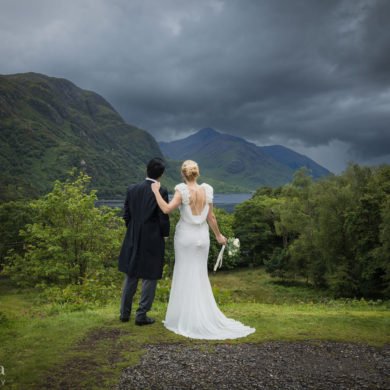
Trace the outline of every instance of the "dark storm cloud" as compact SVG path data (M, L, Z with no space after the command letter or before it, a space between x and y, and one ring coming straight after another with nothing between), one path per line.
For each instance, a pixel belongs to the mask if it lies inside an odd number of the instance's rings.
M241 1L203 0L196 1L168 0L157 1L101 0L56 2L40 0L36 1L0 0L0 31L2 38L0 48L0 73L12 73L32 70L70 79L80 86L97 91L109 100L129 122L146 129L159 140L179 137L206 126L246 137L260 144L278 143L293 146L332 169L341 170L347 160L370 161L390 161L390 1L360 0L339 1L331 0L245 0Z

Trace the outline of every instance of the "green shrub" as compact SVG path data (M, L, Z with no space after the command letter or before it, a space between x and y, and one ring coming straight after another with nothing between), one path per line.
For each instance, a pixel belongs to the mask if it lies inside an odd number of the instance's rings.
M21 230L20 235L24 240L24 250L21 254L13 250L8 257L4 272L21 286L58 286L65 287L72 284L77 287L68 287L71 291L84 288L80 286L87 283L86 292L90 286L91 281L100 279L95 275L102 274L109 274L112 268L117 266L117 258L124 231L123 222L116 214L115 210L103 207L95 208L96 192L87 190L90 178L83 173L77 175L74 171L70 178L64 182L56 181L52 192L37 200L31 201L29 205L33 223L28 224Z

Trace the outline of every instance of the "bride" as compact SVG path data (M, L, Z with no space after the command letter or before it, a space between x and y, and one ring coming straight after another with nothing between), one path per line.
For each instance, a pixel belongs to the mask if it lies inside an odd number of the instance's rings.
M180 209L180 219L176 227L174 240L175 256L175 262L169 301L164 325L168 329L178 334L195 339L232 339L247 336L256 330L226 317L219 309L214 298L207 271L208 254L210 245L209 230L210 226L220 244L226 244L227 240L220 232L216 218L213 211L213 188L205 183L198 185L199 168L196 162L188 160L181 165L182 176L185 182L176 186L174 196L168 205L159 193L160 182L152 183L152 188L159 206L165 214L169 213L178 208Z

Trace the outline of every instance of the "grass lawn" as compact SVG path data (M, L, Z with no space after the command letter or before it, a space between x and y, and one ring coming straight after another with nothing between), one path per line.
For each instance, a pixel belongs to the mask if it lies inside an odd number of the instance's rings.
M8 388L21 389L43 388L48 383L53 388L60 388L64 386L61 381L74 384L74 388L107 388L116 383L123 368L136 363L142 355L144 344L159 343L208 344L211 348L217 341L210 342L190 340L167 331L162 325L167 303L156 301L150 314L158 321L151 327L136 327L133 322L120 323L118 319L119 299L105 306L83 311L53 310L49 305L38 306L35 301L36 291L18 289L6 279L2 279L0 289L0 366L4 367L5 375L1 376ZM217 300L225 314L255 328L257 332L245 338L223 342L232 343L257 343L272 340L294 341L299 340L329 340L365 343L379 346L390 343L390 303L349 300L333 300L326 294L299 283L287 285L273 280L260 268L226 272L221 272L210 276Z

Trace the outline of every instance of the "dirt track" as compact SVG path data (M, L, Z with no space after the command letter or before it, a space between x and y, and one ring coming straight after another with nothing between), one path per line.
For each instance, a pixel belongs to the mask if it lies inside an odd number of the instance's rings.
M269 342L261 344L212 345L208 344L192 346L178 344L172 345L149 345L139 365L127 368L123 372L117 389L228 389L338 389L390 389L390 346L378 348L357 344L329 342Z

